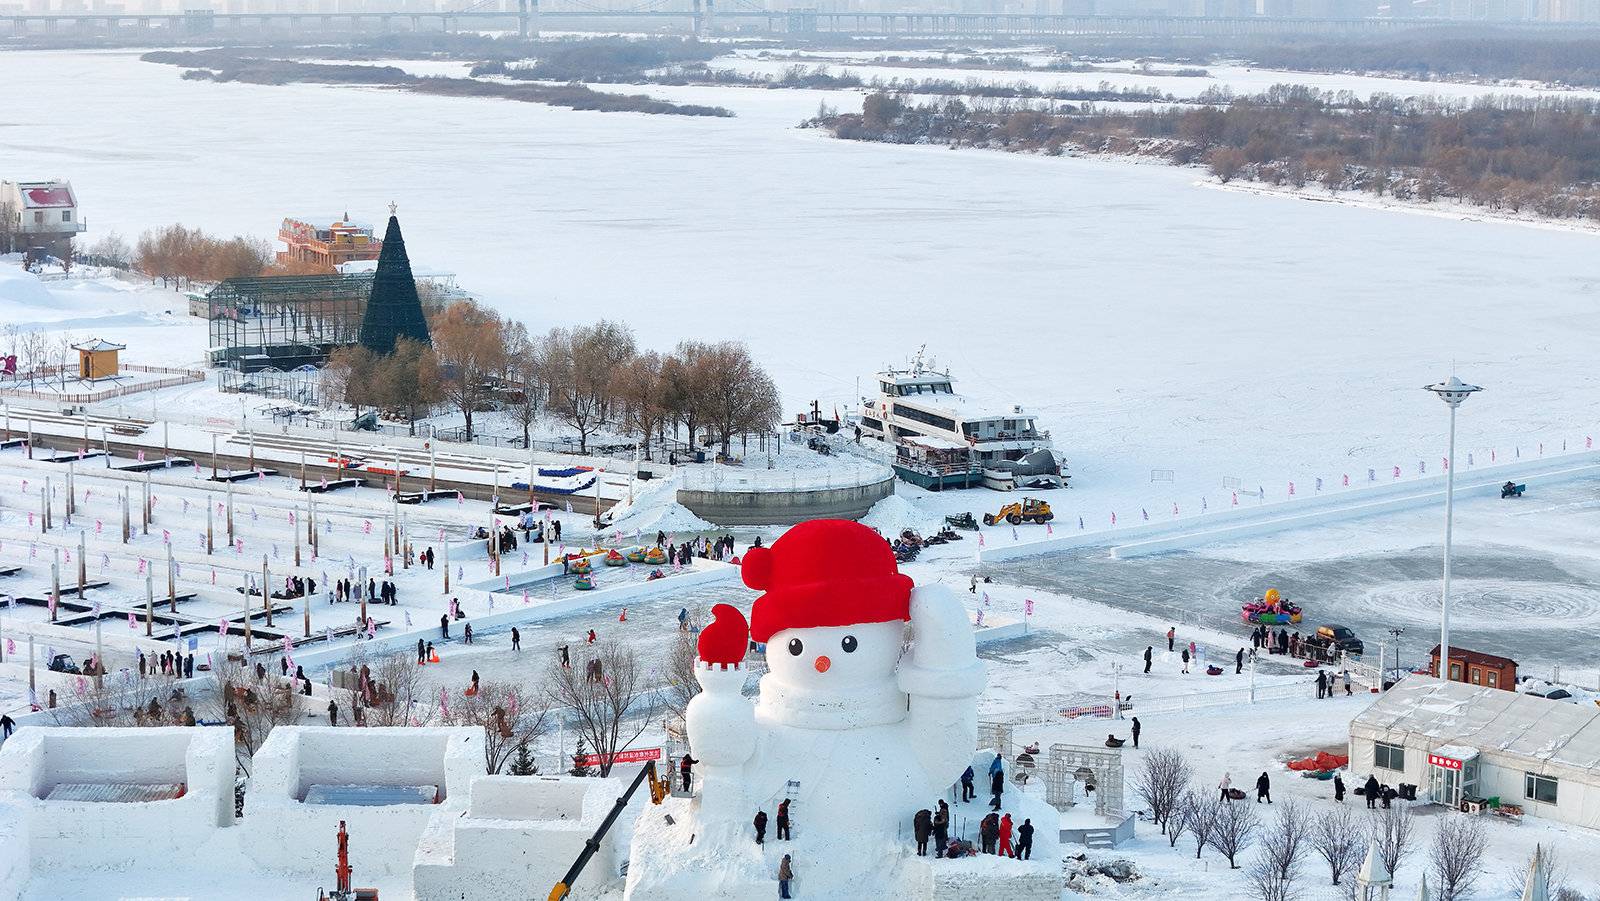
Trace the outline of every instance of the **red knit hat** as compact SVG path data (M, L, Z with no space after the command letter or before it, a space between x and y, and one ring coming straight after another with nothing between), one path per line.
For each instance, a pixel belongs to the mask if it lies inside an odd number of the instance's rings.
M783 629L840 626L908 619L912 579L899 573L893 551L882 537L868 527L846 520L812 520L795 526L767 548L751 548L744 557L741 576L748 587L766 592L752 605L750 634L753 640L763 643Z

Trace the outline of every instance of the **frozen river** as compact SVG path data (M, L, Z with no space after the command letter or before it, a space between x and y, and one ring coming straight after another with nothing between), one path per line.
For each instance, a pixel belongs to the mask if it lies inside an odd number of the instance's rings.
M493 100L421 96L384 89L182 82L177 68L141 63L134 52L1 52L0 158L6 178L70 177L90 227L85 240L178 222L216 232L272 236L283 216L333 214L375 221L396 201L414 262L458 274L461 285L537 331L610 317L630 324L642 346L666 350L681 339L746 339L783 390L785 411L849 404L862 377L924 345L970 394L1027 405L1053 433L1074 474L1072 491L1056 503L1102 528L1111 512L1219 509L1227 477L1281 500L1290 483L1439 467L1447 419L1443 406L1419 387L1456 372L1489 388L1461 410L1459 453L1526 458L1584 444L1594 431L1599 236L1550 228L1219 191L1201 184L1202 171L1115 161L850 143L795 126L824 103L856 110L861 93L717 88L628 89L735 110L731 119L591 113ZM1062 560L1074 578L1111 589L1134 572L1158 593L1235 616L1239 596L1276 584L1309 601L1319 587L1340 586L1337 607L1313 615L1373 630L1381 613L1409 605L1424 620L1437 515L1411 529L1333 531L1270 571L1219 554L1190 554L1137 563ZM1464 562L1462 590L1484 600L1485 619L1458 627L1517 629L1537 657L1553 650L1550 622L1595 630L1595 507L1578 497L1554 534L1539 538L1538 560L1515 564L1526 522L1480 538L1486 556ZM129 359L198 360L203 346L140 340L128 329ZM1220 71L1246 91L1295 77ZM1352 90L1422 90L1422 86L1351 80ZM1354 553L1379 563L1356 569L1336 561ZM1519 586L1528 580L1545 586L1536 605Z

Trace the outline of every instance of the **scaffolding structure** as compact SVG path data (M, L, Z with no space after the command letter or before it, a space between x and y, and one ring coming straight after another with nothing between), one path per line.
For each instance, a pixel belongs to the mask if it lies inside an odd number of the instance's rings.
M357 343L373 281L373 272L364 272L347 275L309 275L226 279L207 295L210 330L210 363L248 373L270 368L286 372L306 365L321 366L335 349Z
M1094 794L1096 815L1120 817L1124 790L1124 771L1121 750L1057 743L1050 746L1049 755L1044 767L1046 783L1046 802L1062 811L1077 804L1077 785L1082 784L1086 793Z

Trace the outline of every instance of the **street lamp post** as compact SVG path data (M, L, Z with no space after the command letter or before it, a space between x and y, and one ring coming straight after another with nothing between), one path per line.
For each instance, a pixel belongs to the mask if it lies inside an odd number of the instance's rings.
M1453 482L1455 471L1454 445L1455 441L1456 410L1463 401L1473 393L1484 390L1480 387L1466 384L1453 375L1447 381L1424 387L1433 392L1450 407L1450 423L1448 453L1446 460L1446 523L1443 567L1440 660L1438 676L1446 681L1450 680L1449 631L1451 562L1453 520Z

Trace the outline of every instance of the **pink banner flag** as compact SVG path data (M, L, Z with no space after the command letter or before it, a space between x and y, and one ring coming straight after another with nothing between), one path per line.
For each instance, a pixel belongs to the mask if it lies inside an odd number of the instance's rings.
M129 611L128 616L128 627L132 630L137 628L135 614Z
M1293 482L1289 482L1289 489L1288 493L1290 497L1295 495L1295 486Z
M1033 616L1034 610L1034 603L1032 599L1025 599L1025 615Z
M219 622L218 633L219 639L226 639L228 628L228 623L226 619L224 619Z

